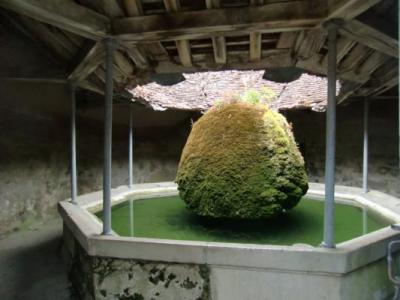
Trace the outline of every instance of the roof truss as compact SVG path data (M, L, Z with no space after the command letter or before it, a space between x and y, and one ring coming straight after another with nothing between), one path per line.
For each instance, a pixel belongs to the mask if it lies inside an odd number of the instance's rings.
M166 73L229 69L260 69L283 66L297 66L315 73L326 74L326 36L321 26L326 19L339 18L344 22L340 25L338 45L338 76L353 83L355 93L365 87L378 92L384 88L375 77L384 66L389 69L388 73L397 76L396 66L385 66L391 57L398 58L398 40L363 22L363 18L355 19L380 2L395 0L289 0L278 2L259 0L234 1L239 7L229 5L228 1L212 0L197 1L163 0L101 0L97 1L83 0L70 1L62 0L0 0L0 6L25 17L23 25L49 47L59 57L76 66L67 79L85 82L84 86L100 91L104 82L103 56L104 50L99 41L108 36L115 36L121 42L114 61L115 80L123 85L136 77L153 72ZM95 41L93 48L83 51L82 37ZM388 79L385 88L395 83L394 79Z

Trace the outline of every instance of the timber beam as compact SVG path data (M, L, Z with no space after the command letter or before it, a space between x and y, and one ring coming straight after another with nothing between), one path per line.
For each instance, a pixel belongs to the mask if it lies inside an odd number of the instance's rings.
M110 32L110 23L109 18L83 6L79 5L73 1L57 0L0 0L0 7L13 11L18 14L23 15L44 23L52 25L59 28L93 40L100 40L107 36Z
M97 69L98 66L103 62L105 54L105 48L103 42L99 41L89 50L82 60L72 72L68 77L68 80L81 82Z
M326 2L321 0L311 2L302 1L274 3L258 6L254 6L242 8L232 8L212 9L197 11L178 11L170 14L162 15L158 15L140 16L128 18L115 19L113 22L113 28L115 33L120 39L133 42L150 41L182 40L196 38L203 38L214 36L243 33L249 33L254 31L265 32L276 32L302 30L313 27L320 23L326 16Z
M347 20L355 18L383 0L328 0L328 14L327 19L339 18Z
M366 46L373 49L393 57L399 58L399 45L398 40L394 39L383 33L357 20L349 20L344 23L339 29L340 34L348 38Z

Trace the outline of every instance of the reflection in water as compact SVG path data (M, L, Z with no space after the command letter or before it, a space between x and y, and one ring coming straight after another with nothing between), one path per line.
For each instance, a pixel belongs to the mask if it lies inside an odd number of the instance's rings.
M133 211L134 204L132 199L130 199L129 202L129 216L130 232L130 236L133 237L134 235L134 209Z
M364 205L362 208L363 227L363 235L367 234L368 232L368 225L367 221L368 223L367 213L367 209Z

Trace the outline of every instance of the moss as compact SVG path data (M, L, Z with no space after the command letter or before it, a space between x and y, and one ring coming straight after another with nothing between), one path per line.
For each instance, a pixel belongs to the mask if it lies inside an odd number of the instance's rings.
M166 269L165 267L160 269L156 268L158 267L153 267L150 271L149 281L155 285L157 285L160 281L163 282L165 281L165 273Z
M183 288L188 289L192 289L196 287L197 283L196 281L196 283L192 281L191 281L189 277L187 277L181 285Z
M232 103L213 108L195 123L182 154L176 180L181 198L185 201L188 209L201 216L249 219L269 218L294 207L306 192L308 188L308 181L304 165L304 161L296 145L290 126L282 115L269 109L266 105L258 104L254 105L243 103Z

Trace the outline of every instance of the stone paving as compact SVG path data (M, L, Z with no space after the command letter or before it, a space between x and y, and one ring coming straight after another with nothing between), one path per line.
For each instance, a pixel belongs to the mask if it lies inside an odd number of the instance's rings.
M62 231L62 221L58 218L46 222L45 224L34 224L24 229L12 233L0 239L0 298L6 300L22 299L37 300L74 300L76 299L71 292L66 270L60 254L61 239Z

